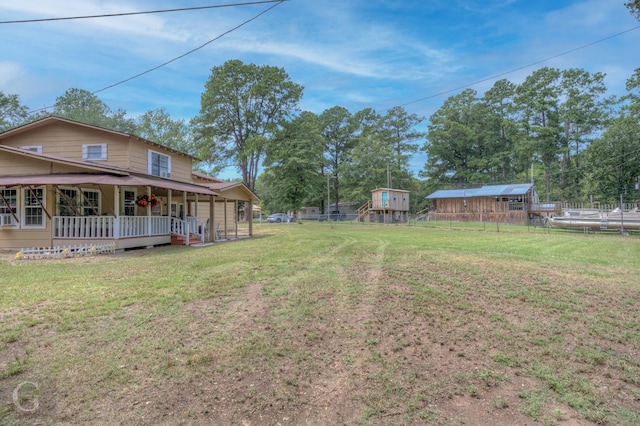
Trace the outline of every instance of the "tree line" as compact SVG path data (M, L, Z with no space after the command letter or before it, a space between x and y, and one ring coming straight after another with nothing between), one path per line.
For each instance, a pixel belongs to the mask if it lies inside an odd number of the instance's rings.
M298 105L303 95L303 87L293 82L282 68L249 64L232 60L213 68L202 95L199 114L189 121L175 120L163 109L152 110L134 119L121 109L113 110L96 96L82 89L70 89L57 99L51 111L32 114L21 104L17 95L0 94L0 130L5 130L51 114L139 136L198 157L197 169L215 174L227 166L237 166L244 183L260 197L267 211L296 211L303 206L320 206L325 211L343 201L363 203L369 200L371 189L388 186L413 192L411 209L416 212L425 206L424 196L437 189L491 184L533 181L544 199L552 201L586 201L615 202L622 195L630 202L638 199L635 185L640 174L640 68L627 81L627 94L618 98L606 96L604 75L574 68L563 70L547 67L536 70L520 84L501 79L481 96L474 89L467 89L445 100L440 108L430 117L426 133L416 127L426 119L397 106L381 113L369 108L354 113L338 105L321 112L299 111ZM425 166L416 177L409 167L411 156L422 150L428 156Z
M430 180L461 186L476 184L534 180L539 193L548 201L586 201L595 198L602 202L612 202L624 193L631 199L637 199L635 184L640 174L640 142L638 124L638 84L640 69L627 81L628 94L619 98L605 96L604 73L592 73L576 68L563 70L545 67L535 71L518 85L505 79L498 81L481 97L471 88L447 99L439 110L431 116L427 138L424 148L429 157L423 176Z

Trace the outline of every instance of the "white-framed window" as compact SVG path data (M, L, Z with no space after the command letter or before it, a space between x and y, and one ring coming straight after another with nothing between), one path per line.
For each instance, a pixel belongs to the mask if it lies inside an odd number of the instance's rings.
M99 191L94 189L59 188L57 195L57 216L89 216L100 215L101 209L101 195Z
M24 188L22 194L23 198L22 215L22 228L43 228L46 226L44 206L46 206L45 194L45 190L42 186L38 188Z
M18 226L15 219L18 215L17 207L18 205L18 189L0 189L0 226Z
M20 149L31 151L38 153L42 153L42 146L19 146Z
M88 161L107 160L107 143L101 144L83 144L82 149L82 159Z
M148 174L155 176L166 178L171 178L171 156L166 155L152 150L148 150Z

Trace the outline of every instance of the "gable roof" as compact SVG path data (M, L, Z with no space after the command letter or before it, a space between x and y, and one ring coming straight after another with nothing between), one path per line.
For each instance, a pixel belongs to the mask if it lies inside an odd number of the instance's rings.
M527 184L495 185L483 186L480 188L460 189L454 190L439 190L424 198L428 199L462 198L485 197L505 196L514 195L523 195L529 192L533 186L533 184L529 183Z
M43 174L35 175L19 175L15 176L5 175L0 175L0 186L9 187L21 185L43 185L50 184L55 185L70 184L105 184L133 186L137 185L158 187L187 192L218 196L216 192L210 188L200 184L181 182L136 172L116 166L101 164L80 160L70 159L9 146L0 145L0 153L8 152L38 160L74 166L86 170L81 173L66 173L52 174L47 172L48 168L44 168Z
M184 192L190 192L207 195L220 196L215 191L202 185L181 182L158 178L146 175L129 175L121 176L109 174L86 173L72 174L66 174L33 175L21 176L17 177L13 176L0 176L0 186L9 188L14 186L29 185L74 185L91 184L96 185L145 186L168 189Z
M259 200L259 197L242 182L227 182L201 172L193 171L191 176L195 178L195 183L206 187L214 191L216 191L222 196L224 196L224 192L237 188L246 193L250 200Z
M86 128L97 130L102 132L106 132L136 140L162 148L171 152L177 154L192 158L197 160L197 158L191 155L143 138L142 137L127 133L98 126L60 117L53 115L51 115L46 117L0 133L0 141L4 138L23 133L55 123L64 123Z
M120 174L124 175L129 174L129 170L120 167L107 164L90 162L82 160L78 160L61 157L49 154L35 152L30 150L2 145L0 145L0 152L8 152L39 160L85 168L88 170L110 172L108 173Z

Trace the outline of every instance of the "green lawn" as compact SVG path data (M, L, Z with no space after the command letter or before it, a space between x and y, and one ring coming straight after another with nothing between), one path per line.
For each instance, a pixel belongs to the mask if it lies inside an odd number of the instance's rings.
M640 239L636 236L555 233L524 227L430 225L396 226L303 223L254 226L256 238L198 248L168 247L110 255L56 260L14 260L10 254L0 259L0 424L416 424L559 424L573 418L588 424L640 424Z

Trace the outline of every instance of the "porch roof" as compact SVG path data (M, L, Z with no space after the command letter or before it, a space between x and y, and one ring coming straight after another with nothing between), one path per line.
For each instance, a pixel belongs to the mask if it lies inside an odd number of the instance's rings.
M137 176L133 175L121 176L106 174L82 174L58 174L15 176L0 176L0 186L8 187L30 185L79 185L83 184L133 186L150 186L154 187L214 196L219 196L219 194L204 186L168 180L146 176Z
M245 185L241 182L202 182L201 185L205 186L209 189L219 191L222 197L224 192L236 188L240 189L247 194L249 200L259 200L259 197Z

